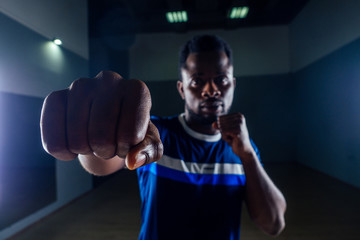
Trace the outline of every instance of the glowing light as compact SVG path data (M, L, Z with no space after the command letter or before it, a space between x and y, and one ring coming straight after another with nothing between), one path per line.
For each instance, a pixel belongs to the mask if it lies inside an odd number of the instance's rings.
M63 49L52 41L47 41L41 46L41 50L40 52L42 56L42 59L44 59L44 63L48 69L52 71L57 73L61 73L64 69L65 65L65 57L63 51Z
M249 11L249 7L245 6L241 7L233 7L229 15L229 18L232 19L239 19L246 18Z
M177 11L175 12L167 12L166 15L167 21L170 23L176 23L183 22L187 22L188 20L187 12L185 11Z
M182 11L182 17L184 21L185 22L189 21L188 20L186 11Z
M175 20L171 12L167 12L169 13L166 13L166 15L168 22L173 23Z
M234 19L237 13L237 8L232 8L231 12L229 17L231 18L229 19Z
M56 38L54 38L53 41L56 45L62 45L62 41L60 39Z
M243 7L240 14L240 18L246 18L247 14L248 14L249 8L245 6L246 7Z

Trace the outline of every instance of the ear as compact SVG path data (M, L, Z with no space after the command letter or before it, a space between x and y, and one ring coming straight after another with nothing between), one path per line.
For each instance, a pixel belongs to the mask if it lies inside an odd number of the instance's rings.
M233 80L234 88L236 87L236 78L234 76Z
M184 101L185 98L184 95L183 86L183 82L181 81L177 81L177 87L178 91Z

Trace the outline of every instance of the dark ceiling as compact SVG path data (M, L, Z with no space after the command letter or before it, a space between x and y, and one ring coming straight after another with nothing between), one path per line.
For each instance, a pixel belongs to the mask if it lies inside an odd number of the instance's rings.
M288 24L301 10L309 0L89 0L89 16L90 36L94 37L105 34L107 35L117 34L167 32L184 32L192 30L221 29L234 29L246 27ZM166 21L166 11L186 10L188 13L188 22L171 24ZM232 6L249 6L249 12L247 18L234 20L227 18L227 17Z

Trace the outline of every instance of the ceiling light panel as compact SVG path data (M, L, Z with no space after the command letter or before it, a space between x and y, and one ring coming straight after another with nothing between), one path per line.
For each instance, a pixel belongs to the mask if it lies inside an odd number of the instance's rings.
M249 7L245 6L241 7L233 7L230 12L229 17L231 19L239 19L246 18L249 11Z
M187 22L188 20L187 12L185 11L177 11L173 12L167 12L166 15L167 21L170 23L176 23Z

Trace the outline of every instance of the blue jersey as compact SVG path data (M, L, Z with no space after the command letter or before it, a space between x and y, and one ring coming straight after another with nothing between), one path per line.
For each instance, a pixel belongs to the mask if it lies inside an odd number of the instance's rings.
M245 192L245 175L240 158L234 154L230 146L221 139L221 134L213 135L200 134L191 129L186 125L183 114L178 116L166 118L151 117L151 119L158 129L164 146L164 155L158 162L149 164L137 170L142 203L141 210L142 223L139 239L162 240L216 239L240 239L240 230L241 208ZM252 143L257 155L259 156L256 146Z

